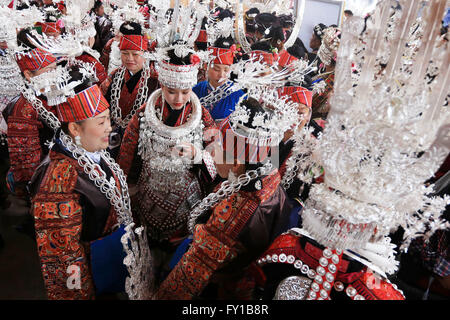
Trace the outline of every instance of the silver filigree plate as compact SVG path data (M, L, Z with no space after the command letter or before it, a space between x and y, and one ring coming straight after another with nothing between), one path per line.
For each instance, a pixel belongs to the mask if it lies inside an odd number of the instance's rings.
M273 300L306 300L310 288L313 281L307 277L297 276L293 276L283 279L278 286Z

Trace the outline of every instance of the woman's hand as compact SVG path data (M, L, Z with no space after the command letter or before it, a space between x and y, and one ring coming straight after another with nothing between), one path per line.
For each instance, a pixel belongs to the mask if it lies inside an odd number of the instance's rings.
M193 144L186 142L182 142L174 147L173 150L173 155L175 155L184 158L188 160L192 160L196 158L197 152L196 148Z

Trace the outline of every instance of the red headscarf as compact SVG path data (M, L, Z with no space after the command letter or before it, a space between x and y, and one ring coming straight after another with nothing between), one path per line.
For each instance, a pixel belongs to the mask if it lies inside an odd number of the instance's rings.
M102 94L100 89L97 84L88 88L77 94L72 98L68 98L67 102L64 103L57 106L57 111L58 119L62 122L78 122L89 118L94 117L108 109L110 106L109 104Z

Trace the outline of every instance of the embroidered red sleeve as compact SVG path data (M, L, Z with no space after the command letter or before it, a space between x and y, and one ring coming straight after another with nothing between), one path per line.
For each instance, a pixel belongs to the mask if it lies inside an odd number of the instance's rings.
M184 300L191 299L199 295L208 283L211 276L221 265L230 260L235 256L235 250L233 249L234 241L227 239L229 241L223 241L227 238L225 235L220 239L204 225L198 225L195 230L193 242L189 250L185 253L180 261L161 285L156 294L155 298L161 300Z
M49 167L41 184L40 190L32 201L32 211L35 221L36 238L42 273L48 298L52 300L92 299L94 295L94 287L90 273L88 257L80 240L82 225L82 209L79 203L79 195L72 191L77 181L77 173L73 165L67 160L52 162Z
M20 98L14 107L11 115L9 116L7 124L8 128L7 137L10 161L10 170L13 175L14 181L19 182L29 182L36 168L39 164L41 160L41 146L39 136L39 128L43 126L38 119L37 113L34 109L24 98Z
M223 201L216 206L211 217L205 225L197 225L194 234L192 245L166 279L162 283L155 295L155 299L169 299L182 300L191 299L198 296L206 286L214 272L236 257L237 253L237 238L240 232L257 208L257 203L236 194L230 198Z
M145 103L136 113L132 118L127 127L124 134L121 145L119 154L117 160L117 162L127 176L129 174L134 158L135 152L138 144L139 138L139 114L144 111Z
M357 293L362 296L367 300L405 300L404 296L394 285L380 277L374 274L370 270L366 270L366 272L358 279L349 286L355 288ZM356 297L353 295L352 300Z
M218 130L218 128L215 122L211 116L207 109L202 106L202 118L204 126L204 135L208 135L208 131L214 131ZM214 140L211 140L208 144L212 142Z
M111 47L114 40L114 38L113 38L109 40L102 50L101 56L100 56L99 60L105 68L106 70L108 69L110 57Z

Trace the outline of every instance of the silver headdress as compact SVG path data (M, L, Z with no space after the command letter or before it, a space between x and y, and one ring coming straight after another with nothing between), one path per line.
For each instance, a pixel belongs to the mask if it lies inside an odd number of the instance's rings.
M10 18L14 16L14 14L15 14L13 10L7 7L0 6L0 25L1 23L0 32L0 42L7 42L8 44L12 44L16 43L17 39L16 29L18 26L15 20Z
M264 62L262 57L253 56L247 60L242 60L235 64L231 68L232 72L237 75L235 82L239 88L245 88L251 91L255 89L260 90L264 88L275 88L284 86L288 82L300 84L304 81L304 77L317 69L304 60L298 60L294 61L288 66L279 70L276 61L273 65L269 66Z
M269 90L253 90L246 96L241 97L235 108L235 110L229 117L230 126L235 133L246 138L250 144L257 146L264 146L277 147L283 138L286 131L294 127L295 124L299 122L299 116L297 112L297 108L295 103L289 101L287 97L279 97L277 90ZM251 124L253 128L243 126L248 122L250 115L249 110L241 103L246 99L251 97L261 102L261 106L269 112L255 115Z
M13 15L15 23L19 24L18 25L18 29L30 28L34 26L36 22L45 22L45 14L38 8L34 6L30 6L29 8L21 10L14 10L15 15Z
M75 58L83 53L84 49L78 38L75 35L67 33L59 36L56 38L47 36L46 34L38 34L36 30L31 30L32 37L27 37L33 45L41 49L51 53L54 57L59 58Z
M120 28L123 23L128 22L135 22L139 24L144 28L146 20L145 17L140 9L139 5L135 3L131 3L130 1L114 1L114 5L118 6L118 9L112 12L110 16L113 26L114 30L118 33ZM144 30L145 34L148 30Z
M0 57L0 96L5 97L9 97L11 98L15 96L20 92L19 88L22 80L19 69L13 55L14 51L17 47L17 37L16 30L18 27L15 16L16 12L13 10L5 6L0 6L0 42L6 42L8 47Z
M161 84L170 88L187 89L191 88L197 84L197 76L201 61L196 52L187 48L183 45L175 45L168 48L158 48L156 52L153 56L157 59L156 69L158 73L158 79ZM192 59L192 63L188 65L177 65L169 63L169 58L166 54L169 49L174 49L176 54L180 52L178 56L185 56L191 53L191 57L197 57L196 61Z
M339 28L329 27L323 31L322 43L318 51L317 55L320 59L325 65L329 66L336 57L337 51L339 47L340 39L339 37L341 32Z
M255 3L251 1L238 0L236 4L235 32L234 35L235 41L240 44L243 51L247 53L251 51L251 47L246 38L245 32L244 15L244 7L255 7L261 12L267 12L271 13L275 12L278 14L291 14L295 16L295 24L292 30L290 38L285 42L284 47L286 48L291 47L294 43L300 30L303 21L303 17L306 3L305 0L300 0L297 4L297 9L296 13L291 6L291 1L284 0L282 1L272 0L265 3Z
M93 0L85 1L69 0L65 2L67 10L67 15L62 18L65 24L66 31L75 36L78 40L84 47L88 46L89 42L89 38L96 36L96 30L94 25L95 21L95 17L88 13L93 6Z
M204 17L208 16L209 12L205 5L194 2L192 2L186 7L179 5L179 1L176 1L173 14L170 16L166 16L167 6L160 6L156 8L155 16L156 20L152 27L152 34L151 38L157 40L157 48L151 58L157 62L156 67L159 81L164 85L174 88L186 89L191 88L197 83L197 78L198 70L202 61L207 61L208 52L195 52L193 49L195 40L197 39L201 26ZM167 54L169 50L174 50L175 55L181 59L191 54L191 64L187 65L175 65L169 63L169 58Z
M363 43L359 40L364 24L362 18L352 17L345 24L338 53L334 94L331 99L331 108L323 135L314 151L313 158L325 171L325 183L312 186L303 216L303 227L321 244L334 248L351 250L378 266L381 271L388 273L395 271L396 265L392 246L387 239L388 233L401 226L405 231L403 247L407 246L411 239L420 236L428 237L437 230L450 227L440 219L441 212L450 202L449 197L439 198L430 197L434 187L424 185L424 181L431 177L448 154L450 147L448 136L450 119L449 107L443 107L450 85L449 63L450 53L446 48L437 47L440 22L446 6L446 1L428 0L422 13L423 25L423 37L417 45L417 53L414 57L404 56L411 39L410 27L417 19L422 0L402 1L400 17L393 27L392 37L385 37L392 10L390 1L383 1L373 17L374 24L368 24ZM361 64L362 68L356 87L352 88L351 63ZM378 59L382 55L387 64L381 73L377 67ZM434 67L435 78L429 79L430 65ZM376 254L368 252L374 247L378 248ZM358 56L353 52L365 52Z
M225 38L232 37L233 35L234 25L235 23L233 18L227 17L221 21L217 21L213 20L207 25L206 29L208 37L208 42L211 46L212 45L216 42L217 39L221 38Z

